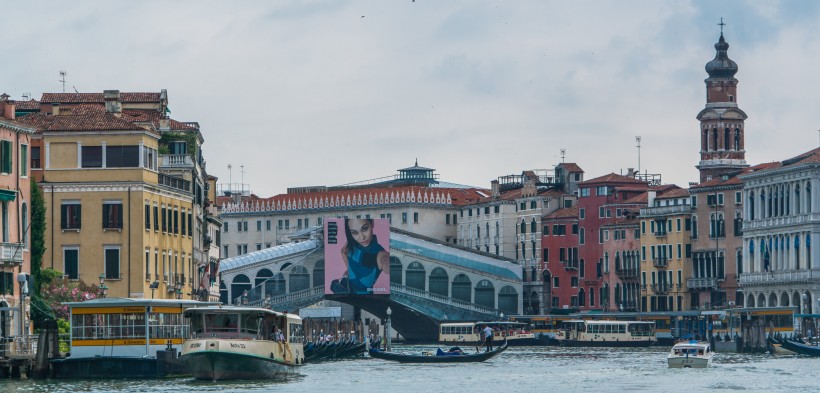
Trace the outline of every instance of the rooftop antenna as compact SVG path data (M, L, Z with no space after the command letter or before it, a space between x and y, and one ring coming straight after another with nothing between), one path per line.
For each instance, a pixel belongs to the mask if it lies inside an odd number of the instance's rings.
M65 79L67 72L64 70L60 70L59 73L61 79L58 81L62 83L62 92L65 93L65 84L66 80Z
M240 185L241 189L241 195L244 195L244 173L246 173L244 170L244 165L241 165L240 167L241 181Z
M560 150L561 158L561 162L564 163L565 161L566 150L565 148L561 148Z
M31 96L31 93L30 92L26 92L22 94L22 98L26 99L24 100L29 100Z
M638 151L638 158L637 173L640 173L641 168L640 159L641 140L641 136L637 136L636 135L635 140L637 144L636 146Z
M229 171L229 185L228 187L229 191L232 191L232 165L228 163L227 167Z
M75 86L73 84L72 87L74 89L75 93L79 94L79 93Z

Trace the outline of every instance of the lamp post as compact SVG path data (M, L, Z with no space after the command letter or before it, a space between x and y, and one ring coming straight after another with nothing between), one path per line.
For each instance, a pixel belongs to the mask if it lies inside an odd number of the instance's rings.
M149 286L149 287L151 290L152 296L152 300L154 297L154 291L158 288L159 284L158 280L154 280Z
M29 330L25 328L26 326L25 299L28 293L28 281L26 273L21 273L17 275L17 280L20 286L20 330L21 335L25 338Z
M386 350L387 351L391 351L391 317L392 311L390 307L388 306L386 311L387 317L385 326Z

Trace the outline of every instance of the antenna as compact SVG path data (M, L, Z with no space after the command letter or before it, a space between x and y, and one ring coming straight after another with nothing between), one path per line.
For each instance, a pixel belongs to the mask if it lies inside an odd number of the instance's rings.
M229 171L229 187L228 185L229 191L232 191L232 165L228 163L227 167Z
M79 94L78 90L77 89L73 84L72 87L74 89L75 93Z
M22 98L24 98L26 100L30 100L31 94L30 92L26 92L22 94Z
M565 148L561 148L560 150L561 156L561 162L564 163L565 161L566 150Z
M244 174L246 173L244 170L244 165L240 165L241 183L240 182L241 192L243 196L244 194Z
M641 136L637 136L636 135L635 140L637 144L636 146L638 151L638 158L637 173L640 173L641 166L640 165L640 158L641 140Z
M65 85L67 72L64 70L60 70L59 73L61 79L58 81L62 83L62 92L65 93Z

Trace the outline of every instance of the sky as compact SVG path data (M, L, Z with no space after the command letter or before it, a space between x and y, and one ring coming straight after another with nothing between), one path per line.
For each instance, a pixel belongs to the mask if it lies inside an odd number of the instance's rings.
M533 169L551 169L562 160L579 164L588 179L633 168L662 176L664 182L684 186L698 179L699 124L695 117L705 104L705 64L714 58L722 17L729 57L739 65L737 103L746 113L746 159L749 164L785 160L820 145L820 72L820 1L576 1L346 0L266 1L0 1L3 32L0 90L19 100L27 93L38 100L43 92L62 92L59 70L66 70L65 91L98 92L108 89L137 92L167 91L173 119L200 123L207 172L223 183L244 183L261 198L286 192L288 187L342 184L392 175L399 169L417 164L436 169L442 180L487 188L494 178ZM635 136L641 136L641 149L636 148Z

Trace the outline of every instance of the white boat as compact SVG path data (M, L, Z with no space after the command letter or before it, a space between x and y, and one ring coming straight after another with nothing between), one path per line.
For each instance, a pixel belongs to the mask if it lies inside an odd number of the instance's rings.
M265 308L247 307L221 306L199 308L186 310L185 317L190 318L191 338L184 340L181 358L187 364L194 378L208 380L255 379L284 379L291 375L298 373L297 369L304 364L302 321L298 315L280 313Z
M563 329L555 336L560 345L567 346L600 347L646 347L656 343L655 322L649 321L589 320L568 320L563 322Z
M671 350L667 358L669 368L705 368L710 365L715 354L711 349L710 344L706 342L690 341L676 343Z
M522 346L543 345L546 341L538 339L528 328L528 325L520 322L502 321L495 321L491 322L478 322L440 323L438 342L444 344L452 344L475 345L479 346L484 344L484 336L483 329L488 326L493 329L494 335L493 342L495 346L499 346L506 340L509 346Z

